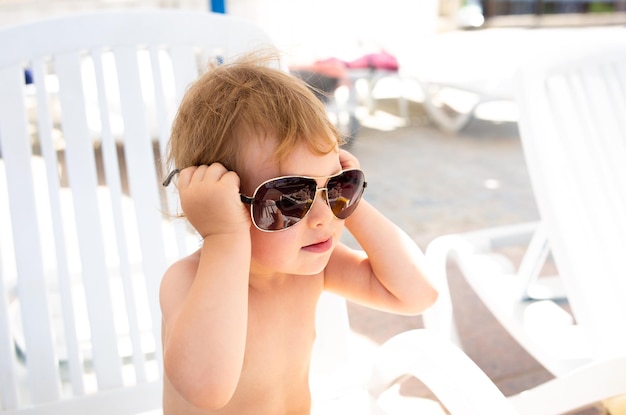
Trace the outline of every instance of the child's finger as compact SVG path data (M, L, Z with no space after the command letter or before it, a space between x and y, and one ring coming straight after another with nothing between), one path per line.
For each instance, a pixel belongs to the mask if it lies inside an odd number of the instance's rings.
M229 185L231 185L237 190L237 194L239 191L240 183L240 179L237 173L233 171L229 171L225 169L224 168L224 172L220 179L220 181L221 181Z
M359 168L360 165L358 159L353 155L346 150L344 149L340 149L339 152L339 158L342 169Z
M179 173L178 176L178 186L179 188L183 188L188 187L194 174L198 168L197 166L193 166L182 169Z
M209 179L213 181L219 181L228 171L221 163L215 162L210 165L204 173L204 178Z

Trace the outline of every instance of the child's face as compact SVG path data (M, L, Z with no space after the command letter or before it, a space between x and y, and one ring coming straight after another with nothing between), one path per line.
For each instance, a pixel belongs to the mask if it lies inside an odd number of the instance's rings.
M306 216L298 223L284 230L276 232L262 232L252 225L251 230L252 256L251 275L264 274L283 273L305 275L312 275L321 272L327 264L333 250L339 241L344 225L342 220L335 218L321 191L318 191L314 202ZM323 187L326 181L324 177L338 173L342 169L337 150L321 156L312 152L304 145L297 148L279 165L270 159L275 147L275 140L269 138L260 140L252 140L242 157L243 168L240 174L243 194L252 195L257 186L267 180L286 175L294 175L314 177L323 177L318 182L318 186Z

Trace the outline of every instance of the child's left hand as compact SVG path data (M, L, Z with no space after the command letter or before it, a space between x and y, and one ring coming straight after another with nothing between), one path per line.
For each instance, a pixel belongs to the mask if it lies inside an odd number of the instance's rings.
M339 149L339 158L342 170L352 169L356 169L360 168L360 164L357 158L353 155L344 149Z

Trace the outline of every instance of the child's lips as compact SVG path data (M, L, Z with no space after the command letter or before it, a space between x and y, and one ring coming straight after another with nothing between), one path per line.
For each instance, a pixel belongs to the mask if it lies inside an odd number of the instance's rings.
M333 241L332 237L323 241L309 245L303 247L304 250L311 252L318 253L322 253L328 251L332 246L332 241Z

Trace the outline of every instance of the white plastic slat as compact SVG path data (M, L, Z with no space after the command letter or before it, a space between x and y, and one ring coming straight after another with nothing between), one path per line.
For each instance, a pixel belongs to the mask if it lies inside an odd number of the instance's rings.
M612 115L613 127L611 133L613 137L626 137L626 117L622 116L626 111L626 59L619 62L613 62L604 69L606 77L610 103L612 110L608 113ZM626 183L626 169L618 167L623 166L623 161L626 157L626 139L611 139L607 136L608 145L612 146L608 156L612 159L613 173L618 177L615 179L621 183ZM621 198L621 205L626 204L626 193L619 191L616 196Z
M140 82L137 50L129 47L115 49L115 54L125 131L124 145L128 172L130 191L135 204L137 223L142 256L144 260L142 264L146 281L147 292L158 359L161 367L160 318L160 310L158 302L160 279L166 269L165 254L161 224L160 203L158 188L159 182L157 178L152 143L147 123L146 107Z
M99 115L101 120L101 140L103 157L104 171L111 198L111 205L117 245L117 252L119 259L119 271L122 282L128 324L132 350L132 358L135 368L137 382L145 382L146 378L145 357L142 351L135 297L135 291L132 281L131 262L128 253L129 249L126 237L126 224L122 209L122 194L120 168L115 139L112 133L109 112L109 104L102 57L103 50L95 50L90 54L93 60L98 98Z
M53 140L52 127L52 118L50 110L48 90L46 82L46 73L44 68L48 61L38 58L33 61L32 67L34 84L40 87L36 88L37 104L37 120L41 150L46 164L46 168L51 218L53 228L57 268L57 278L61 302L64 331L65 347L73 395L84 395L84 384L82 374L82 367L78 342L76 325L73 307L74 303L68 266L68 255L63 227L63 221L61 211L62 207L60 197L60 185L58 173L58 160Z
M526 282L523 287L522 298L527 299L533 299L532 287L537 282L539 275L545 264L550 251L548 239L543 226L539 223L529 243L526 251L521 261L517 274Z
M571 102L578 104L578 111L569 115L577 121L569 123L575 128L570 129L571 137L563 136L562 139L567 140L568 145L564 146L570 157L568 169L577 175L575 179L578 183L580 195L584 205L588 207L587 211L596 212L597 220L606 220L610 215L610 196L606 188L611 179L611 173L606 171L607 165L603 162L602 135L601 128L594 128L595 123L604 117L598 113L609 110L606 107L606 95L595 100L594 97L603 89L599 82L592 82L599 77L595 68L581 68L571 73L569 85L572 92ZM602 250L607 250L606 239L596 241ZM584 214L583 210L573 209L579 214ZM596 218L589 218L589 222L594 222ZM597 104L602 108L594 108ZM590 225L594 227L601 224L596 224ZM608 236L605 231L602 236ZM570 137L576 139L571 141ZM589 145L590 141L594 145Z
M113 319L110 289L107 278L102 226L96 213L101 211L98 201L96 169L93 144L88 130L85 112L85 103L82 84L77 81L81 76L79 52L57 55L55 63L59 79L59 95L61 107L62 123L66 143L66 160L68 167L68 176L73 195L77 234L79 242L82 267L82 281L84 285L92 343L94 368L100 389L122 386L121 363L117 346L117 337Z
M621 57L613 62L607 70L609 73L609 88L611 95L611 103L613 107L613 113L617 123L614 137L621 137L612 139L607 137L614 145L611 151L613 157L613 161L614 180L619 183L626 184L626 168L624 168L624 160L626 160L626 117L623 115L626 114L626 59L623 55L615 54ZM617 196L621 197L615 210L626 211L626 193L622 189ZM626 278L617 279L619 293L626 293ZM620 233L623 239L620 246L626 246L626 223L622 222L622 228ZM625 215L619 215L626 221ZM617 257L622 258L623 252ZM626 303L622 302L625 308Z
M24 75L20 67L16 66L0 69L0 145L4 156L6 171L7 188L10 195L9 203L13 230L13 240L17 264L18 282L17 288L20 299L21 315L27 358L28 377L32 401L39 402L57 399L59 395L59 387L50 320L43 267L39 232L31 166L31 152L26 120L25 105L23 93Z
M159 148L160 163L156 164L162 169L158 174L163 179L168 172L167 159L167 149L174 113L178 105L179 95L175 85L175 77L172 57L167 49L162 45L151 45L149 49L153 86L156 103L155 107L157 124L157 132ZM186 231L183 224L178 221L164 221L164 232L174 230L175 237L167 244L168 258L178 258L185 252L185 241ZM172 187L168 189L159 189L165 198L165 213L170 214L173 220L177 207L174 189ZM170 252L173 248L177 252Z
M164 159L172 120L172 110L169 106L174 104L173 97L165 92L173 92L174 82L170 57L159 45L151 45L148 50L151 64L156 116L159 146L161 159Z
M621 139L606 138L615 144L610 153L613 155L612 163L614 174L614 180L619 183L626 184L626 168L624 168L624 160L626 160L626 117L622 116L626 113L626 59L622 57L619 61L612 63L611 67L606 70L610 72L610 83L609 88L611 95L611 102L614 108L613 113L616 120L615 137L621 137ZM626 246L626 218L623 214L619 216L622 218L620 234L622 238L622 242L619 246ZM626 193L622 188L616 195L620 198L618 203L619 209L623 212L626 208ZM626 293L626 278L619 280L620 286L620 292Z
M113 393L99 393L80 398L63 400L33 407L29 406L15 411L0 412L4 415L117 415L158 415L162 413L159 406L162 394L162 385L159 381L135 386L116 389Z
M14 346L10 328L8 294L5 288L3 268L0 266L0 394L3 398L3 405L8 409L12 409L16 408L18 404L16 368L16 363L14 353ZM0 264L2 264L2 252L0 243ZM0 182L0 190L3 190L2 185Z
M592 146L589 150L594 161L587 174L595 175L595 181L594 185L601 189L605 199L596 199L592 201L596 206L598 226L602 226L602 222L610 218L614 225L606 228L604 235L604 248L607 253L606 258L612 269L619 269L623 261L622 257L624 248L626 244L626 215L622 215L626 207L624 189L626 170L623 163L626 154L621 150L626 144L625 140L619 140L619 119L624 117L623 113L618 113L620 98L617 94L620 89L613 89L615 76L609 65L605 64L590 68L586 88L587 100L598 128L597 146ZM626 305L619 300L613 303L621 308L618 312L622 315L626 315ZM619 289L615 287L609 291L618 295ZM602 216L602 208L607 209L607 216ZM618 283L618 279L610 279L612 284Z
M611 209L621 206L626 206L626 193L619 188L619 183L626 183L626 168L623 168L623 162L626 156L626 139L616 139L616 137L626 137L626 118L622 115L626 113L626 91L620 87L619 75L620 67L615 61L600 68L604 86L603 92L606 94L603 100L607 109L602 115L603 117L600 123L603 133L603 144L606 156L606 167L611 173L611 182L612 186L611 197L615 199ZM626 230L626 216L616 215L616 222L622 230ZM626 246L626 232L620 232L622 239L621 246ZM621 70L626 76L626 62L621 65Z
M174 67L174 83L176 90L176 100L175 105L178 107L187 88L191 83L197 79L198 75L198 63L196 60L193 47L187 44L170 45L169 51L172 61L176 63Z
M595 185L601 192L605 199L594 199L593 203L604 206L609 210L613 209L622 197L622 190L613 177L621 169L614 173L613 168L618 167L611 162L614 150L613 142L620 141L615 139L617 132L616 117L607 80L607 75L600 66L585 69L584 95L589 111L589 115L594 121L597 126L597 135L589 138L595 140L595 144L587 149L588 154L591 165L589 169L596 181ZM618 224L623 224L623 219L619 215L614 217Z
M601 355L620 355L626 347L626 332L612 330L613 322L611 316L626 316L626 305L623 300L624 292L620 290L621 283L618 278L607 277L618 269L623 268L623 251L626 246L626 206L623 202L623 193L625 182L617 180L624 174L623 158L615 161L614 156L621 157L613 143L620 142L616 119L620 115L616 113L609 80L614 73L604 70L607 65L603 63L585 69L584 97L589 109L590 116L595 122L598 133L592 146L587 142L587 146L582 150L587 152L589 161L583 173L590 178L589 187L583 190L588 196L594 215L588 219L594 228L603 229L601 234L595 233L596 242L604 252L602 269L606 276L602 278L600 284L594 281L593 288L597 290L598 299L602 306L593 306L594 312L607 314L598 314L598 331L604 332L605 339L599 347ZM594 197L593 193L597 188L603 197ZM588 241L595 236L590 233Z
M538 131L526 131L521 135L531 137L545 137L541 142L530 140L524 141L524 146L527 151L527 160L541 215L546 224L551 223L550 228L546 227L555 256L559 255L563 245L562 240L573 240L579 237L580 229L567 227L555 235L554 230L559 224L559 216L564 220L564 215L570 216L574 213L570 208L564 212L560 212L559 201L568 200L572 204L571 195L575 193L575 184L566 176L567 168L567 148L562 148L566 143L559 141L557 137L568 137L573 126L566 121L572 116L571 101L568 91L566 81L561 77L551 80L543 86L547 91L534 90L541 87L534 83L528 75L529 81L526 87L528 90L527 97L545 97L545 99L535 98L537 110L525 115L536 118L521 124L527 128L537 128ZM579 295L580 287L574 279L564 279L564 283L570 304L577 304L576 310L584 314L585 303ZM567 275L571 272L566 268L567 264L559 264L559 271L561 275ZM581 205L584 201L576 200L576 205ZM574 127L572 134L578 134ZM561 213L555 218L555 211Z
M616 98L615 101L617 114L622 114L626 109L626 60L622 59L612 64L612 69L613 72L612 77L614 88L613 90ZM621 137L626 136L626 117L618 117L620 121L620 129ZM623 146L626 146L625 142Z
M12 409L18 407L18 401L16 375L16 364L9 311L9 298L15 281L14 270L8 265L9 257L14 257L11 239L7 237L8 232L12 232L9 215L8 198L4 196L0 198L0 394L3 398L3 405L7 408ZM0 79L0 108L4 108L8 103L13 104L11 96L3 90L3 85L9 84L5 77L13 78L10 72L5 71ZM0 158L0 195L4 195L8 195L4 160ZM2 147L2 124L0 120L0 152Z
M594 130L595 134L586 134L575 148L579 148L572 160L571 168L580 170L578 177L587 204L594 215L586 218L592 229L604 229L600 234L590 229L587 240L595 236L594 245L599 248L606 258L601 266L602 275L610 275L613 269L621 268L621 257L624 245L620 243L621 214L620 210L614 211L619 202L615 195L624 189L615 179L610 160L610 141L615 141L615 131L612 119L613 109L610 104L610 94L607 88L606 79L599 64L582 68L573 75L580 75L581 80L575 84L576 99L585 104L585 113L580 115L579 121L596 126ZM596 292L602 305L593 307L594 312L607 316L624 314L620 306L620 294L615 288L615 279L608 277L593 281L591 289ZM607 334L608 326L599 329ZM605 321L609 324L611 318L606 318ZM609 219L612 226L606 226ZM583 210L580 215L586 215ZM607 296L615 297L609 300Z
M11 322L9 318L9 303L11 278L5 274L11 272L4 261L8 261L9 249L3 241L9 240L0 233L0 394L3 398L4 406L9 409L13 409L17 407L18 403L16 370L17 371L14 349L13 339L11 333ZM5 198L0 198L0 232L6 233L11 231L9 217L8 200ZM0 195L7 195L4 161L0 158Z
M554 157L554 172L549 175L553 177L553 183L547 186L553 190L558 189L550 197L549 202L545 201L547 223L551 225L551 237L557 240L553 245L553 251L562 273L566 274L585 273L591 275L596 272L603 272L574 253L586 251L582 243L587 244L589 232L589 223L579 217L579 212L590 208L590 198L595 197L579 192L588 177L580 172L584 169L584 153L581 158L579 148L585 139L593 140L592 132L589 131L586 111L578 109L585 105L573 91L576 87L576 82L560 77L550 80L551 106L558 117L557 123L561 128L558 134L546 138L546 142L554 144L554 148L547 149L548 154ZM578 323L587 330L595 330L593 311L588 301L589 297L593 297L592 292L587 291L586 283L583 279L566 278L564 282L568 292L569 300L575 310ZM591 257L601 257L601 252L596 243L590 244L587 251ZM572 170L572 163L576 164L576 160L583 164ZM566 226L570 223L580 223L577 227ZM561 261L566 257L570 257L569 261ZM590 336L601 334L589 332ZM551 165L547 160L545 166ZM576 269L566 269L571 267Z
M171 45L169 51L172 62L175 62L173 75L176 94L176 107L178 107L189 85L196 80L199 74L198 64L194 50L190 45ZM187 246L189 230L182 221L177 221L174 225L179 256L184 255L191 247ZM168 208L170 213L175 214L179 212L178 198L177 191L174 186L170 186L167 190L168 199L169 203ZM184 168L189 166L168 166L171 168ZM208 65L208 62L200 62L204 65Z
M156 119L158 123L158 138L161 161L161 177L165 177L168 172L166 164L167 156L166 152L174 114L181 99L179 91L184 92L184 88L177 88L174 71L181 66L175 59L180 59L183 63L194 64L194 57L188 54L193 54L193 49L189 47L180 50L176 58L172 57L171 51L161 46L153 45L149 48L151 63L156 103ZM170 220L164 222L165 231L173 231L174 237L170 237L166 246L168 259L178 258L188 253L191 247L187 245L189 240L189 230L183 220L174 220L178 207L176 189L172 186L167 189L160 189L166 199L166 214L170 215ZM185 71L192 75L197 76L197 71L191 66ZM182 83L187 85L187 80ZM177 63L173 66L173 62Z
M86 14L77 19L73 16L65 16L53 21L37 22L37 31L32 30L32 25L26 24L14 29L12 43L14 47L7 50L0 59L0 63L7 61L14 61L55 51L89 49L103 45L116 46L160 43L165 44L181 43L196 44L208 50L213 51L219 48L228 56L236 55L254 48L271 46L271 39L262 30L243 19L232 16L210 13L200 13L193 11L177 11L174 15L171 11L159 10L122 10L103 13Z
M616 288L615 274L616 264L614 260L621 257L620 253L614 251L620 237L616 232L614 216L621 212L611 212L615 204L611 194L614 179L610 171L605 171L607 157L603 151L603 141L602 129L593 127L606 118L598 112L613 110L607 107L608 96L596 68L573 68L564 82L551 81L553 105L559 116L562 134L543 138L545 140L560 140L558 150L562 155L556 156L552 150L547 151L554 159L552 165L555 171L561 171L561 180L549 187L554 191L545 217L552 226L551 237L558 240L553 249L558 263L564 273L575 275L596 275L596 278L568 278L564 281L568 287L570 300L579 323L587 332L589 337L594 339L596 357L619 355L625 346L624 335L610 328L614 325L613 316L624 315L622 294ZM600 262L593 258L606 258Z

